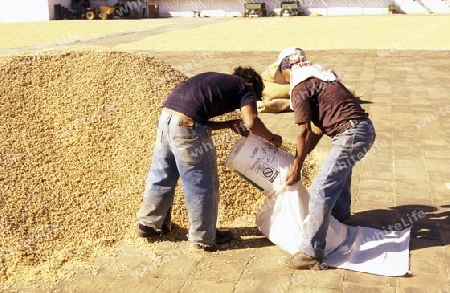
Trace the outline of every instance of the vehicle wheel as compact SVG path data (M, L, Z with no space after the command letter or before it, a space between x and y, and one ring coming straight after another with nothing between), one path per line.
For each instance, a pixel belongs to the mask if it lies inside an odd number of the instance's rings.
M96 17L95 16L94 12L90 11L89 11L87 12L86 13L86 19L91 20L92 20Z

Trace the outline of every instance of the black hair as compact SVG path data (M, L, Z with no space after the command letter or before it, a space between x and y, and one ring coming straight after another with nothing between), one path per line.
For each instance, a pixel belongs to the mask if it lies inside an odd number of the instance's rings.
M282 70L291 69L292 65L290 63L290 56L287 56L283 58L279 65L279 71L281 72Z
M246 68L240 66L236 68L235 67L233 74L235 76L236 76L243 78L247 83L252 83L253 85L253 89L256 95L257 100L260 101L262 98L262 93L264 89L264 83L259 73L257 73L254 69L250 67Z

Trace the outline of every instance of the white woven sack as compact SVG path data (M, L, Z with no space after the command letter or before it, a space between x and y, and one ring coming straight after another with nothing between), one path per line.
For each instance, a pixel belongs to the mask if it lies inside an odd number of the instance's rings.
M277 190L281 190L285 182L285 178L293 160L293 156L274 146L260 137L250 132L248 137L241 137L235 145L225 163L225 166L239 173L263 192L265 196L269 196Z
M292 254L299 252L306 234L305 228L309 220L308 204L310 196L303 184L297 183L278 192L267 198L265 202L257 214L256 223L260 231L273 243L279 246L284 250ZM333 217L331 217L326 240L325 254L332 252L344 243L347 237L347 229L346 225L340 223Z

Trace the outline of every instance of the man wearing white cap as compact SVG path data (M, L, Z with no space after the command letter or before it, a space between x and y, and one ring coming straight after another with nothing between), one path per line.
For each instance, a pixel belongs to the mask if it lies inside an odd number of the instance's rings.
M293 269L323 268L327 231L329 224L330 216L334 216L337 220L344 222L350 218L351 192L351 183L352 169L356 162L362 159L374 142L375 132L371 120L350 91L342 84L334 73L308 61L303 50L294 47L284 49L279 55L279 71L290 83L290 92L291 106L294 111L294 122L298 125L297 150L292 166L286 178L287 185L292 185L300 181L302 166L306 156L314 149L324 133L331 138L332 146L321 168L310 189L311 198L309 204L309 211L310 219L306 229L306 235L301 246L301 251L292 256L283 257L279 258L279 264ZM320 130L319 135L311 130L311 122Z

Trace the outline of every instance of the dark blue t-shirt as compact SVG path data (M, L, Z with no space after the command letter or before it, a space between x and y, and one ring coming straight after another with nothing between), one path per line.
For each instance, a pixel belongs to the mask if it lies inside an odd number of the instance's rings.
M245 80L239 77L227 74L212 72L205 72L192 77L177 86L168 97L163 106L181 113L202 124L207 124L209 119L227 113L231 112L244 106L251 105L256 112L257 106L257 101L256 96L251 86L247 84Z

